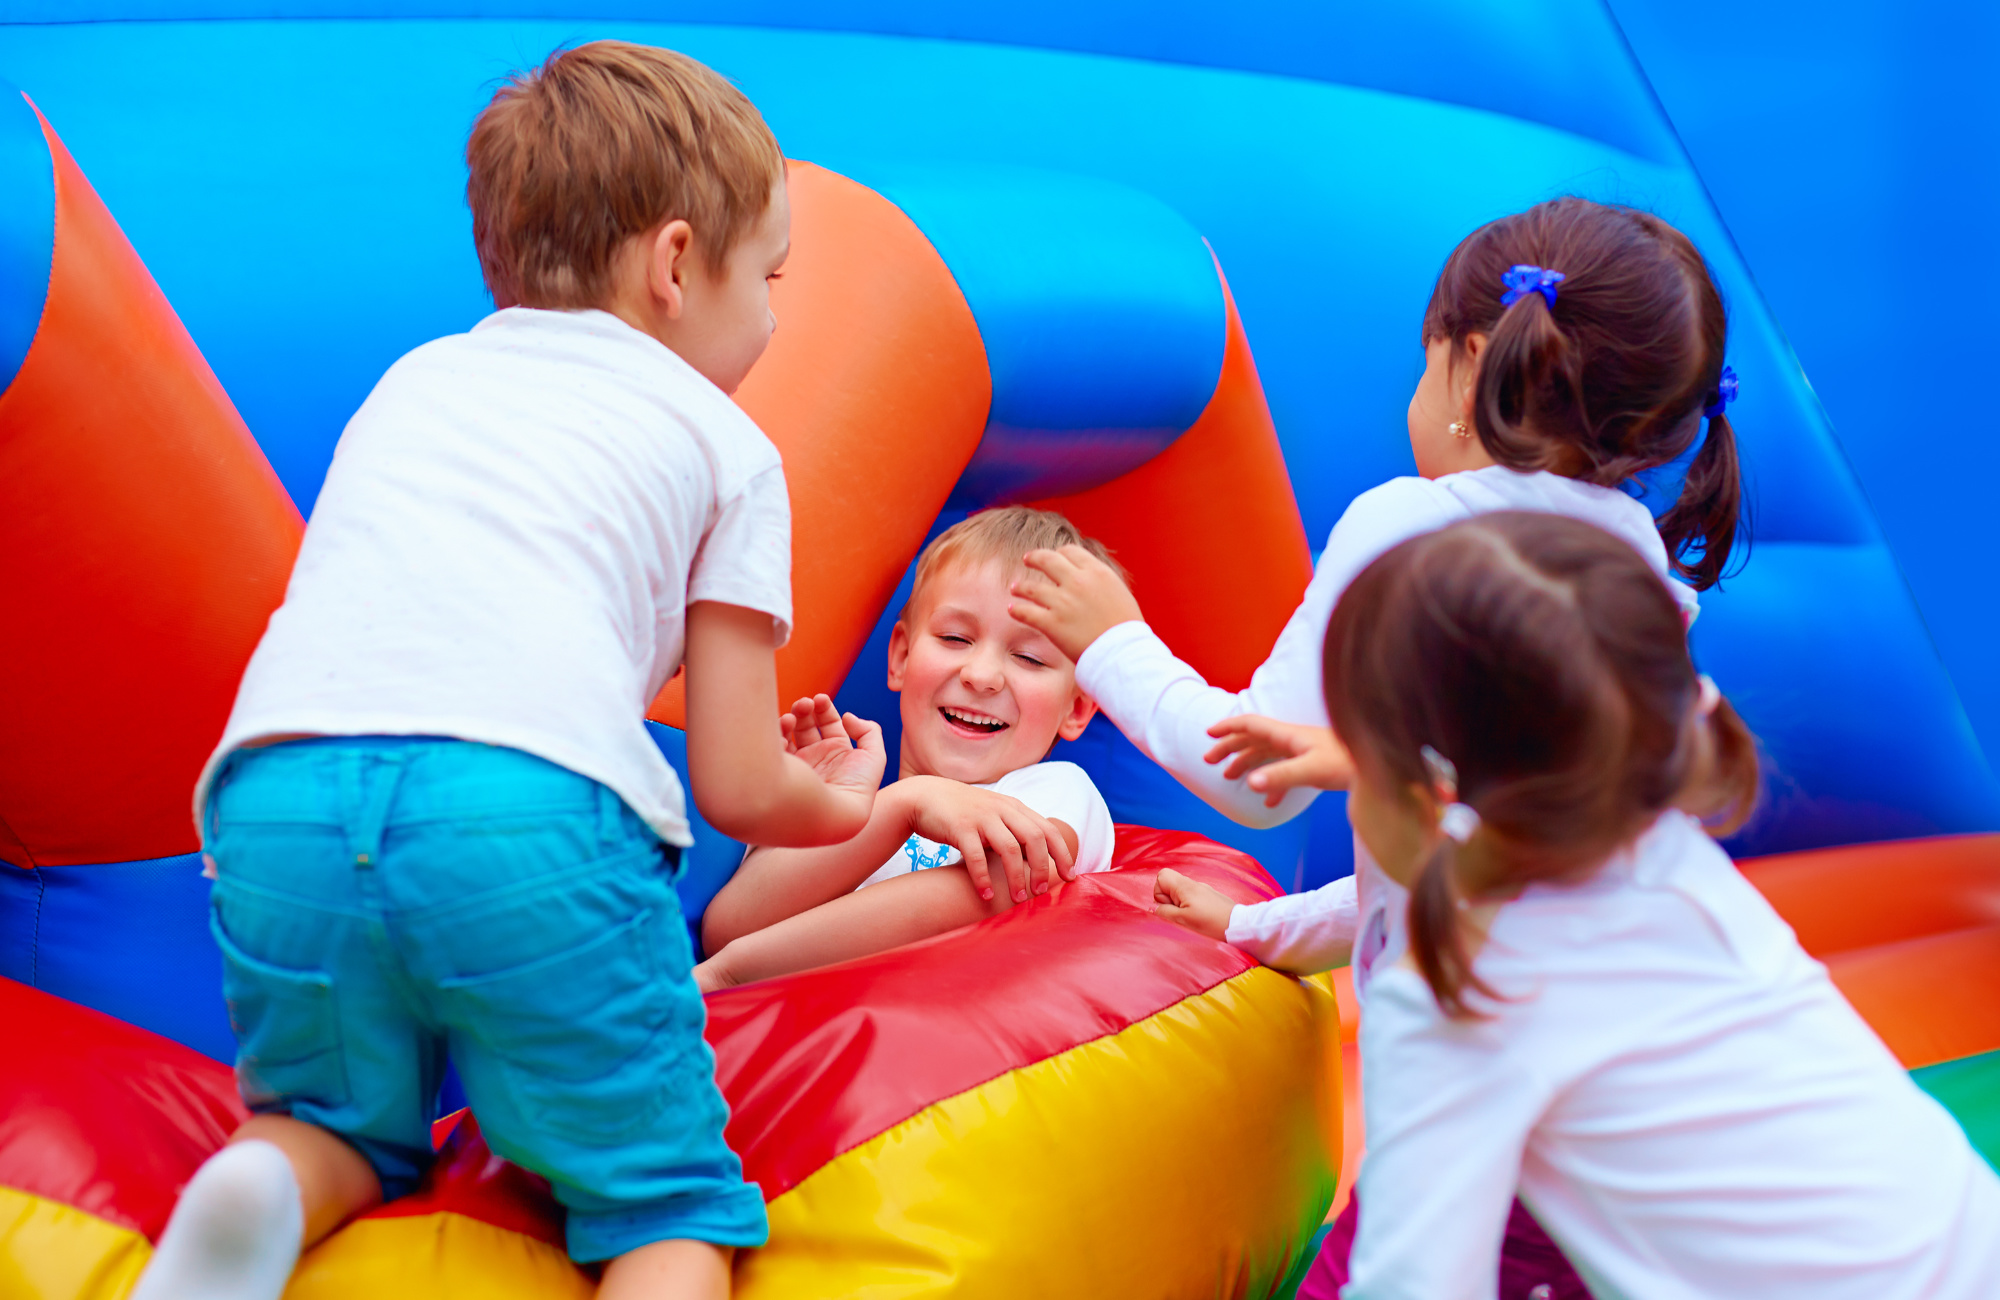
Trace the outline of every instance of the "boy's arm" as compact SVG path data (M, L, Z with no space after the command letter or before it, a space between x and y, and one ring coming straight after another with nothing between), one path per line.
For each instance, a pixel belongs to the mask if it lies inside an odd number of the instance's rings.
M964 869L945 867L910 873L834 899L736 939L694 969L694 978L702 990L707 992L854 959L971 924L1012 905L1007 899L982 900Z
M881 790L864 830L845 843L817 848L755 847L703 914L703 948L713 953L735 940L851 892L892 857L912 833L958 848L965 859L965 874L978 898L1022 900L1073 874L1078 838L1074 829L1042 816L1012 797L932 776L905 778ZM1006 888L996 888L995 858Z
M696 601L687 610L686 691L688 764L692 797L705 819L722 835L764 844L817 845L847 840L867 825L886 759L879 726L851 716L842 721L853 748L826 754L812 765L787 752L784 739L771 719L777 686L770 614L715 601Z

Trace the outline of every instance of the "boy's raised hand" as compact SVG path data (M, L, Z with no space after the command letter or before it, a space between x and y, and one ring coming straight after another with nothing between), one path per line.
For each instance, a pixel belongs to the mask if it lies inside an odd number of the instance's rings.
M886 764L886 754L880 725L851 714L842 714L826 694L796 701L791 711L780 715L779 724L786 751L804 761L828 786L872 792L879 787Z
M1155 886L1155 914L1217 941L1226 941L1226 934L1235 901L1213 887L1190 878L1170 868L1161 868Z
M958 848L971 881L982 900L994 899L993 865L996 858L1010 898L1021 903L1074 876L1075 832L1065 835L1063 824L1045 817L1010 796L943 779L919 777L900 782L893 790L921 783L920 797L913 798L910 825L916 835Z
M1117 572L1080 545L1070 544L1056 550L1042 549L1029 552L1023 560L1027 571L1013 582L1009 591L1016 599L1008 606L1012 617L1046 635L1073 662L1103 633L1116 624L1143 619L1138 602Z
M1208 728L1208 734L1219 739L1204 757L1210 765L1229 759L1223 775L1232 781L1248 773L1248 787L1264 795L1266 807L1275 807L1293 788L1304 787L1331 790L1347 789L1353 777L1352 757L1330 728L1288 723L1257 715L1235 715Z

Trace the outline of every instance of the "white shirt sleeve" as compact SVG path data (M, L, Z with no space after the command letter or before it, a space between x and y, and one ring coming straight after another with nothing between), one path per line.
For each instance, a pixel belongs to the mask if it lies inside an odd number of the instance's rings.
M1357 497L1334 528L1305 595L1246 691L1232 692L1211 685L1172 652L1145 623L1129 622L1109 629L1085 650L1076 667L1079 686L1138 748L1211 806L1241 824L1260 828L1278 825L1302 813L1317 793L1309 789L1293 790L1273 809L1241 778L1229 781L1222 774L1226 764L1207 764L1202 757L1214 743L1207 729L1228 716L1250 713L1306 725L1328 725L1322 682L1323 643L1327 625L1340 594L1363 568L1399 542L1448 524L1465 513L1451 497L1423 479L1405 478L1390 481Z
M1287 895L1261 903L1235 906L1224 939L1267 966L1301 975L1316 974L1348 963L1359 924L1356 876L1349 875L1307 893Z
M1044 761L1005 775L989 788L1017 799L1042 816L1063 822L1078 834L1076 869L1079 874L1107 870L1112 864L1114 844L1113 823L1105 801L1084 769L1067 761Z
M1442 1015L1420 975L1403 965L1383 969L1375 979L1360 1032L1365 1071L1364 1106L1369 1148L1360 1171L1356 1196L1364 1207L1342 1300L1489 1300L1496 1295L1499 1255L1528 1136L1550 1101L1546 1088L1505 1045L1506 1027L1496 1020L1454 1021Z
M781 646L788 640L792 621L791 584L791 522L788 491L781 466L774 465L750 477L740 492L720 503L718 517L702 543L691 569L686 603L707 600L744 607L770 614L774 621L774 646Z

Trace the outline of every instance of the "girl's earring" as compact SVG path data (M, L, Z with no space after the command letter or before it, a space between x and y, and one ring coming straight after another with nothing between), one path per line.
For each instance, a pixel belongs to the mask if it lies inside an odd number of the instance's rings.
M1455 420L1449 424L1448 429L1454 436L1460 439L1468 439L1472 436L1473 430L1471 426L1463 421Z

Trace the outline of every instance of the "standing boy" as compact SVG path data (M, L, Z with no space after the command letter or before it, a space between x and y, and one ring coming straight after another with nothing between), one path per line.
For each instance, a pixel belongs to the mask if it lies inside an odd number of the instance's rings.
M751 103L708 68L665 50L604 41L562 53L501 89L474 126L467 149L475 244L498 311L469 332L420 346L390 369L344 432L286 595L253 659L195 801L216 875L213 912L251 1119L188 1186L134 1300L276 1300L301 1250L374 1203L413 1190L430 1159L430 1110L449 1055L494 1150L551 1180L577 1261L607 1261L602 1296L726 1296L731 1249L765 1240L763 1201L730 1151L671 874L689 835L681 789L642 724L647 704L686 657L690 783L704 814L724 835L805 846L845 840L866 824L884 763L878 728L849 717L838 735L794 755L774 724L774 650L789 632L789 505L778 452L728 397L769 342L768 283L787 256L789 221L780 149Z

